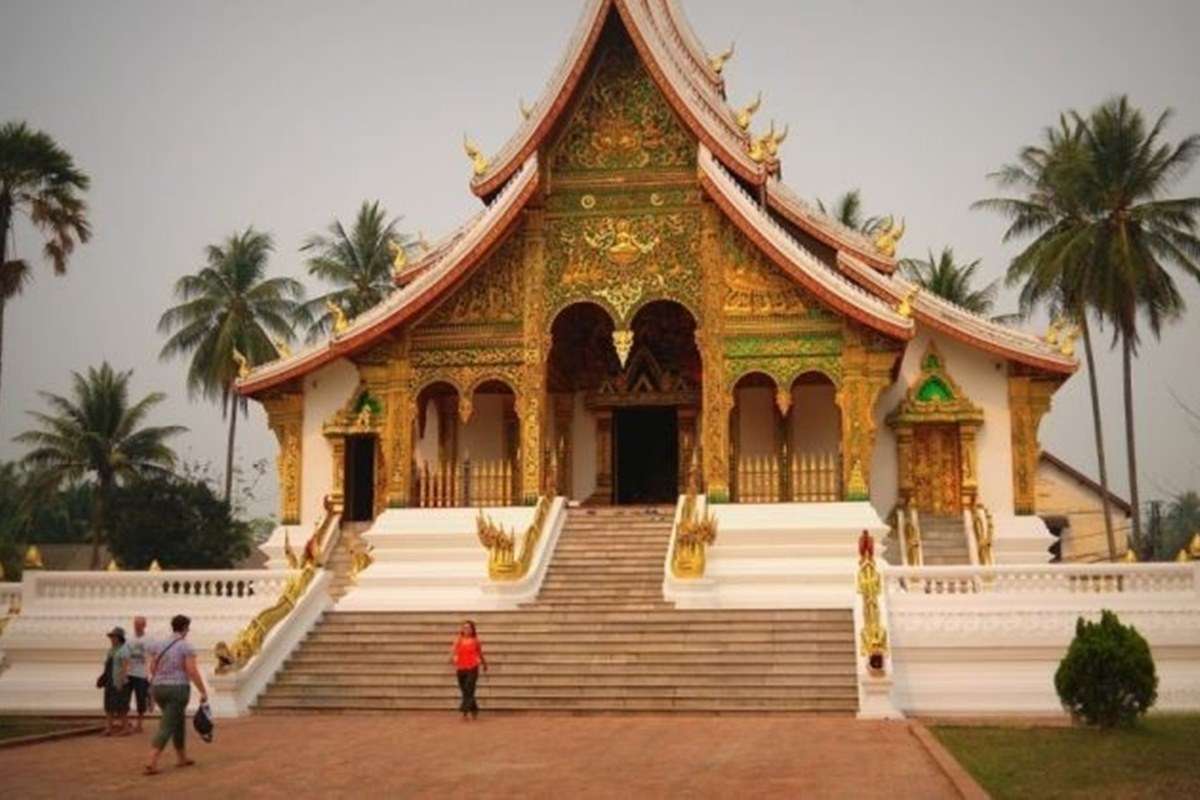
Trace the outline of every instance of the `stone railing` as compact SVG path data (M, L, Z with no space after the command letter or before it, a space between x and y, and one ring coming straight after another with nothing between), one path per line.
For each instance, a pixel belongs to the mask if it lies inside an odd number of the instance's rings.
M270 600L282 591L289 576L278 571L262 570L192 570L149 572L54 572L28 570L24 573L22 604L26 607L44 601L119 603L133 600L143 602L163 601L182 602L245 603L257 605Z
M1112 595L1162 595L1167 594L1200 595L1199 563L1128 564L1096 563L1037 565L906 567L888 567L883 574L888 596L920 600L925 597L931 600L947 595L1009 596L1052 595L1071 597L1090 597Z
M16 582L8 582L4 583L0 583L0 618L12 613L17 613L21 607L22 597L22 590L23 584Z

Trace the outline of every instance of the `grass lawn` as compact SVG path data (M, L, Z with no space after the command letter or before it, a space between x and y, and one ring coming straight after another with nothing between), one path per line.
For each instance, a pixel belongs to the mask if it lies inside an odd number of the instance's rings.
M1200 715L1151 715L1134 729L1109 731L1082 728L937 726L932 729L937 737L994 798L1117 797L1121 798L1200 797L1200 769L1195 758L1200 741Z
M0 740L18 738L56 732L90 725L101 724L98 720L62 719L50 719L31 717L0 717Z

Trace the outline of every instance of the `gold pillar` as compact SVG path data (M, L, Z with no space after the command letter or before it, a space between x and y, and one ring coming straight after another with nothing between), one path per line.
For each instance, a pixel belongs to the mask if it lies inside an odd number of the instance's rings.
M1051 397L1058 385L1056 381L1021 375L1009 375L1009 407L1011 423L1011 437L1014 509L1016 514L1034 514L1036 507L1036 472L1040 449L1038 434L1041 419L1050 407Z
M900 506L906 506L914 491L912 463L913 428L908 424L896 426L895 432L897 449L898 485L898 498Z
M741 502L741 487L739 479L740 449L740 405L736 399L736 388L732 393L733 397L732 408L727 412L728 450L730 454L728 466L728 498L730 502Z
M891 382L891 367L895 359L895 353L869 351L848 328L842 359L843 377L835 398L841 412L842 430L841 443L843 495L847 501L869 500L871 471L877 426L875 420L874 407L881 393Z
M958 427L959 435L960 461L961 501L963 508L970 508L975 505L979 490L979 485L977 467L976 444L978 424L973 422L961 422Z
M690 473L695 455L696 429L696 408L680 406L676 408L678 455L678 474L677 489L680 494L687 492Z
M345 436L339 434L328 437L332 453L333 481L332 490L329 498L332 509L338 512L344 509L345 493Z
M613 488L612 417L612 410L608 408L596 409L596 488L588 501L600 505L608 505L614 503Z
M523 268L524 294L522 325L523 330L524 363L521 373L521 384L517 389L517 414L520 419L521 443L521 498L527 504L535 503L543 490L543 445L544 413L547 406L545 385L546 363L549 339L545 317L545 253L544 210L537 208L528 208L524 211Z
M268 425L275 435L279 445L277 460L279 491L279 511L281 523L287 525L298 525L301 521L302 433L304 397L301 391L277 394L263 398L262 402L268 418Z
M502 428L502 450L505 459L513 468L512 477L508 490L511 497L514 501L521 496L521 478L520 471L516 468L519 462L520 439L521 435L520 420L516 413L515 398L504 402Z
M725 295L724 268L719 239L722 219L716 208L706 201L702 210L700 248L701 278L701 316L694 336L701 359L702 379L700 430L704 483L707 496L714 502L727 502L730 498L729 416L733 403L732 394L726 386L724 347L724 299Z

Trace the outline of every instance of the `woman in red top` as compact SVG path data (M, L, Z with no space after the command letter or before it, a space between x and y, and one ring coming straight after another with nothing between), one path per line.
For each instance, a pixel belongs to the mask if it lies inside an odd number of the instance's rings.
M472 718L477 718L479 709L475 694L480 664L487 673L488 666L473 622L468 620L463 623L451 651L451 663L456 667L458 684L462 695L460 710L465 721L470 713Z

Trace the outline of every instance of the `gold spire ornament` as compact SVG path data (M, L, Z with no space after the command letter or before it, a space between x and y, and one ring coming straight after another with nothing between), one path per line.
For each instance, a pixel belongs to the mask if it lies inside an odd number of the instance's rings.
M1121 560L1125 563L1138 563L1139 560L1134 550L1131 548L1127 549L1124 555Z
M1061 355L1068 357L1074 357L1075 353L1075 343L1081 333L1081 328L1076 323L1065 323L1060 331L1059 344L1059 351Z
M524 99L520 97L519 102L519 109L523 119L528 120L532 117L534 109L526 105Z
M432 250L432 246L426 238L422 230L418 230L417 245L423 253L427 253Z
M466 134L464 133L463 142L464 151L472 163L472 168L473 174L477 177L484 175L488 170L489 166L489 162L476 145L472 143Z
M409 264L407 248L404 245L393 239L389 239L388 244L388 248L393 257L392 266L393 275L396 275L403 271Z
M906 223L903 219L897 226L893 217L889 216L884 224L880 226L879 231L874 241L874 245L881 253L890 258L895 256L898 243L904 235L906 230Z
M730 46L724 51L714 56L710 59L709 65L715 74L721 75L726 64L733 56L735 52L735 43L731 42Z
M753 101L738 111L735 117L736 123L743 131L748 130L754 114L761 108L763 96L761 91L759 91L754 101Z
M748 152L750 159L756 163L775 162L778 156L779 146L788 137L790 126L785 127L782 132L777 132L774 120L772 120L768 131L757 137L752 137Z
M619 361L621 367L624 368L633 345L634 335L632 330L624 329L626 330L614 330L612 334L612 339Z
M1191 561L1191 558L1187 549L1188 548L1181 548L1176 556L1175 561L1181 563L1185 563Z
M157 559L153 559L148 568L148 572L156 573L162 571L162 567Z
M343 333L349 327L349 323L346 315L343 309L338 305L327 299L325 305L332 319L333 332L335 335Z
M105 571L110 572L121 572L120 568L115 559L110 558L110 560L107 566Z
M247 358L235 347L232 352L232 359L236 365L236 373L239 380L245 379L250 374L250 369Z
M1193 536L1187 547L1190 556L1195 560L1200 560L1200 531L1197 531Z
M43 559L39 548L35 545L30 545L27 549L24 558L23 565L25 570L38 570L45 569Z
M914 285L902 298L896 310L899 315L908 318L912 318L914 311L913 303L923 288L918 285Z

